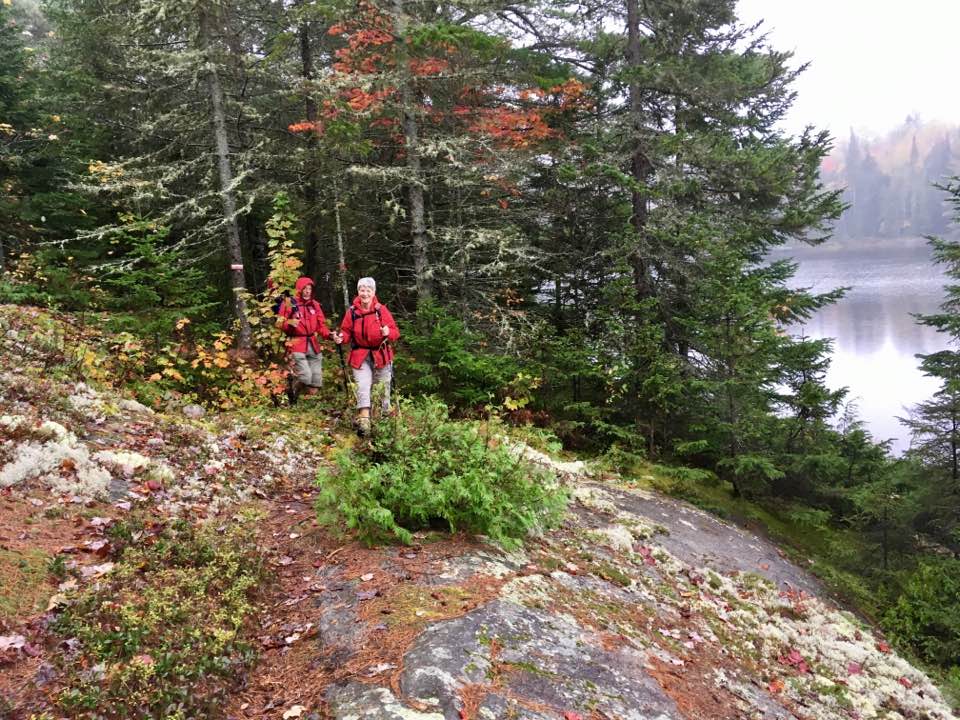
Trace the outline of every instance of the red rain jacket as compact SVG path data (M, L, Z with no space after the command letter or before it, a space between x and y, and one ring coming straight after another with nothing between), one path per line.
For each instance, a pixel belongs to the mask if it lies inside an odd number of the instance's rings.
M390 343L396 342L400 336L399 330L389 310L374 296L369 310L363 310L359 296L355 298L352 305L345 314L340 327L345 342L352 343L348 363L355 368L360 368L368 356L372 351L375 368L380 368L392 362L394 357L394 350ZM388 327L389 333L384 339L381 327Z
M315 285L310 277L301 277L296 282L296 299L285 298L278 312L278 325L290 338L287 342L287 349L291 352L306 353L308 346L316 353L320 354L320 346L317 335L324 339L330 338L331 333L326 324L324 314L318 302L314 299L307 301L303 300L302 292L305 287ZM292 325L288 321L295 318L301 321L296 326Z

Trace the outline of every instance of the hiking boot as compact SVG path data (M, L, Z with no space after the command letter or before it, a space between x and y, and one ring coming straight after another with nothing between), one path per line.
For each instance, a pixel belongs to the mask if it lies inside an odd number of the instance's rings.
M292 376L288 376L286 389L286 393L290 407L294 406L297 402L299 395L299 386L300 384L298 380Z
M371 427L371 422L369 417L358 417L356 421L357 433L359 437L363 438L369 436Z

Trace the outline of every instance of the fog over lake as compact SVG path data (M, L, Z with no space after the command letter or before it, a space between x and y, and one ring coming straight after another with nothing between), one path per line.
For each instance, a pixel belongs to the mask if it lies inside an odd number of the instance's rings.
M792 286L811 287L814 292L824 292L840 286L852 286L845 297L834 305L823 309L802 326L791 327L791 332L815 338L834 337L832 364L826 380L831 388L846 386L849 390L848 399L856 404L859 414L876 440L893 439L893 451L898 454L909 447L909 435L895 417L907 415L906 408L931 396L938 388L938 381L924 376L918 369L915 354L933 352L946 346L945 337L930 328L917 324L911 313L935 313L944 296L944 279L939 268L931 263L929 248L923 238L904 238L848 247L826 245L778 251L770 259L792 256L800 265Z

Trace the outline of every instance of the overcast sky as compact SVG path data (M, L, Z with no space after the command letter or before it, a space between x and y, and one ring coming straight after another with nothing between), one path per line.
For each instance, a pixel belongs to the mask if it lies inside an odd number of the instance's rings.
M922 120L960 124L960 0L910 0L897 2L880 0L738 0L739 16L744 23L764 19L774 49L795 51L795 63L810 61L810 67L796 82L798 97L784 128L796 132L808 123L831 130L838 139L846 136L850 128L872 135L882 135L902 122L908 114L918 114Z

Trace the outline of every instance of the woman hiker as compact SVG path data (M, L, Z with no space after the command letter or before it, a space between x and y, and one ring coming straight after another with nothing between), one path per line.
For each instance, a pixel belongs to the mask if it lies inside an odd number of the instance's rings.
M400 332L389 310L379 302L376 296L376 284L373 278L365 277L358 280L357 295L345 314L339 330L332 335L337 345L346 342L352 343L348 361L353 370L353 376L357 387L356 392L358 414L357 425L361 435L368 434L370 427L371 392L373 385L383 383L385 392L382 403L383 412L388 412L390 408L390 388L392 379L394 350L391 344L399 340Z
M325 317L320 305L313 297L314 281L308 277L300 277L295 284L295 298L285 297L278 311L279 318L277 324L288 337L287 348L293 359L295 375L289 390L289 397L291 404L295 403L301 389L306 386L308 395L314 395L322 384L322 359L318 335L325 340L331 337L331 332L326 324Z

